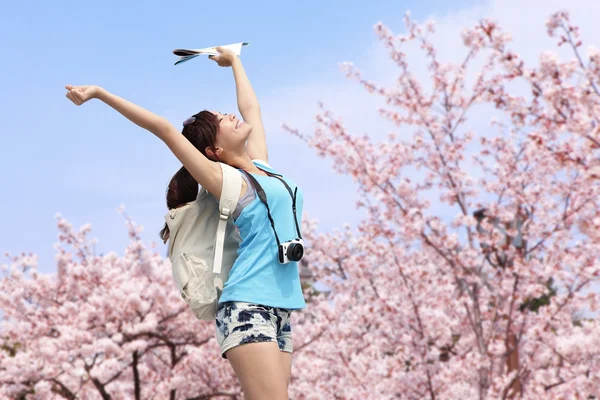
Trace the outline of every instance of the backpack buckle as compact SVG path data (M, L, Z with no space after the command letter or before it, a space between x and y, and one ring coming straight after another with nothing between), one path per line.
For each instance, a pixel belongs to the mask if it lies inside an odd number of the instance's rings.
M230 215L230 211L229 208L223 208L220 214L219 218L222 220L226 220L228 219Z

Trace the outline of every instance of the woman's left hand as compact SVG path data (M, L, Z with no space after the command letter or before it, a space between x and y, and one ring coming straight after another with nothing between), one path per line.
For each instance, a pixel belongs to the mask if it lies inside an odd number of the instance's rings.
M96 98L100 95L103 89L98 86L92 85L74 86L70 85L66 85L64 89L67 89L66 97L70 100L76 105L79 106L91 99Z
M209 58L215 61L219 66L224 67L231 67L234 61L238 58L236 54L232 51L228 49L225 49L219 46L215 48L220 54L216 56L210 55Z

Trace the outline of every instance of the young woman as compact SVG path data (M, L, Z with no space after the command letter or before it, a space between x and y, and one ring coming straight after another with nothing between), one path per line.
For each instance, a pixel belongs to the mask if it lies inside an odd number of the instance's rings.
M295 216L302 216L303 195L291 180L278 174L268 164L268 153L259 104L239 58L231 51L219 48L219 55L209 57L222 67L232 67L236 85L238 109L244 120L239 120L236 115L204 110L187 119L181 132L165 119L146 110L97 86L66 86L68 98L78 106L91 99L98 99L113 108L134 123L154 134L164 142L183 165L170 181L167 193L167 205L170 210L195 200L200 185L219 199L222 182L221 168L215 161L223 162L239 169L243 179L242 195L233 216L242 238L237 259L231 270L220 299L216 319L216 332L223 359L228 359L240 382L247 399L288 400L287 389L291 375L292 345L290 318L292 310L306 308L301 288L297 262L281 264L278 257L278 239L284 242L298 238ZM258 197L251 176L255 179L266 194L270 217L266 206ZM166 224L159 236L166 242L170 234Z

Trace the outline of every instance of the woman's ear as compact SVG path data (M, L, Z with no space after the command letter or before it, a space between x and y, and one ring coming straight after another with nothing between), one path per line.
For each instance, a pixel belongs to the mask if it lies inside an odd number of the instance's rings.
M223 148L219 147L215 147L215 151L213 151L210 147L206 147L205 151L208 156L213 159L218 159L218 158L223 152Z

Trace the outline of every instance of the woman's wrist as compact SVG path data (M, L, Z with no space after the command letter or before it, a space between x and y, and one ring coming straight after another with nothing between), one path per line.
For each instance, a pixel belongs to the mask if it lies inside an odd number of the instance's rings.
M232 67L241 66L242 64L240 57L236 56L232 59L231 65L232 63Z
M105 101L109 94L109 92L103 88L98 86L94 97L99 100L104 101Z

